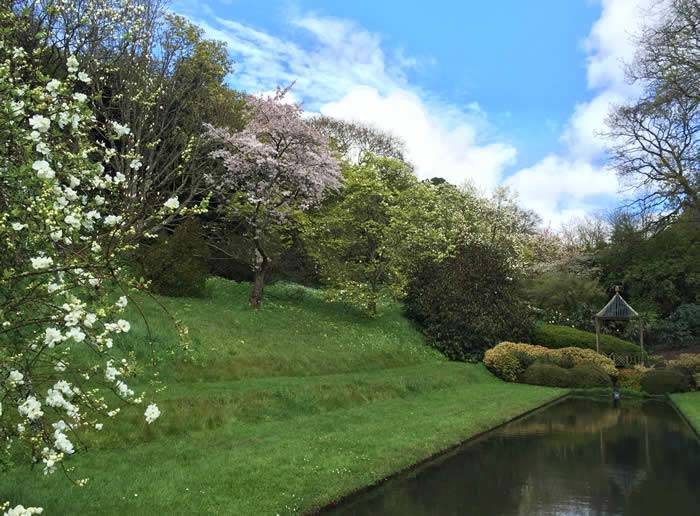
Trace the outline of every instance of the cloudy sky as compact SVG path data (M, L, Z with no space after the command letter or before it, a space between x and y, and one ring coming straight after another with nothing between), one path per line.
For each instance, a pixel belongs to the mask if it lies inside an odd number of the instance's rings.
M619 187L614 173L605 167L605 147L600 135L609 106L634 97L636 87L625 82L624 67L635 55L634 37L649 17L654 0L494 0L489 2L433 0L429 2L358 0L349 1L325 0L176 0L173 9L203 27L209 36L227 42L236 66L228 82L234 87L251 93L270 91L294 81L293 95L307 110L345 119L362 121L393 132L407 142L408 156L420 178L442 177L458 185L468 180L485 191L504 184L518 193L522 205L539 213L546 224L556 227L572 217L604 210L619 203Z

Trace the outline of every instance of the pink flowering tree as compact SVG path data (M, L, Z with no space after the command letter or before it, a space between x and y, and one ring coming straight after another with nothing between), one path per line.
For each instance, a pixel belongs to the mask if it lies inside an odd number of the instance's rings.
M212 188L222 209L244 223L244 230L252 248L250 263L254 273L254 281L250 297L251 305L257 309L261 306L265 277L272 259L267 242L270 234L281 227L294 224L295 214L318 204L326 190L339 188L341 177L339 165L329 150L327 139L304 119L300 105L285 102L286 90L279 90L272 97L248 97L249 120L244 130L233 134L225 129L207 126L208 137L219 147L210 154L223 163L224 175L212 177Z

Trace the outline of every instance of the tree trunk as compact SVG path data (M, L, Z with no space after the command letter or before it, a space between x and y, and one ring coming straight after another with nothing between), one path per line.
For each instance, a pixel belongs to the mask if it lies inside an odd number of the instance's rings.
M261 308L262 302L265 277L269 262L257 249L256 252L256 263L254 271L254 281L250 296L250 303L253 308L257 310Z

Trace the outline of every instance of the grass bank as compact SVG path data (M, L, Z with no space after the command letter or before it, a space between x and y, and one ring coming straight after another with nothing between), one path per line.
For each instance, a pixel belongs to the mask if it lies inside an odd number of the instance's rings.
M75 478L91 477L86 487L75 487L59 474L47 478L38 471L19 468L0 477L0 498L27 505L42 505L50 514L150 514L160 512L170 514L281 514L311 511L561 395L561 390L500 382L480 365L450 363L425 345L419 333L402 317L398 306L389 307L382 316L371 321L341 305L325 303L318 292L286 284L269 287L266 307L256 314L246 304L248 285L212 279L206 299L162 299L169 310L189 327L193 346L186 361L177 345L174 329L154 302L141 303L148 317L150 331L132 315L133 331L118 344L145 358L158 356L157 374L165 389L157 395L163 414L157 424L147 427L137 409L126 409L122 419L92 443L90 452L70 459Z
M676 406L683 414L694 428L700 436L700 392L688 392L669 395Z

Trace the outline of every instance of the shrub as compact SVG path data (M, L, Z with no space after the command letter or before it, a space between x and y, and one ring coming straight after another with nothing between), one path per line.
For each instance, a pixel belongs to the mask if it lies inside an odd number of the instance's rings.
M157 293L170 296L195 296L203 294L208 273L207 261L208 257L208 245L201 235L201 226L196 220L191 219L180 224L171 236L161 236L157 242L145 248L140 260L145 278L151 281L151 289Z
M668 362L669 367L673 368L677 368L686 370L689 374L694 375L700 373L700 353L683 353L676 359Z
M547 324L539 324L534 328L532 341L535 343L553 349L568 347L586 348L596 350L596 337L594 333L582 331L574 328ZM600 335L600 352L607 355L612 354L620 357L641 358L641 351L638 345L610 335Z
M540 362L535 362L526 369L522 375L521 382L534 385L539 385L555 387L567 387L571 386L571 376L570 371L562 367L550 363Z
M570 375L570 386L578 388L608 387L612 387L612 381L609 374L600 366L592 363L582 363L575 366L569 371Z
M614 362L610 359L589 349L573 348L551 349L541 346L519 343L503 342L486 352L483 360L485 365L497 376L507 381L517 381L526 369L535 362L547 362L566 369L575 367L580 364L589 363L597 365L610 376L617 377L617 371Z
M649 394L662 394L678 392L685 392L691 389L691 382L688 376L678 371L670 369L663 369L661 370L653 370L646 373L642 376L640 384L643 391Z
M453 255L440 262L423 263L415 273L408 284L405 301L407 316L421 325L429 340L435 347L452 359L459 360L481 359L485 350L506 338L526 339L531 330L528 311L524 303L519 299L511 263L503 251L486 244L476 243L463 243Z
M623 369L619 371L618 382L618 386L622 389L630 390L638 392L642 390L641 385L641 378L644 374L640 371L635 369Z

